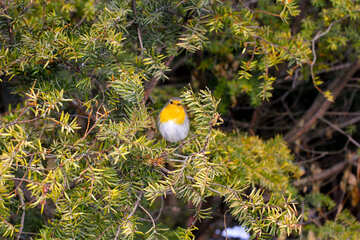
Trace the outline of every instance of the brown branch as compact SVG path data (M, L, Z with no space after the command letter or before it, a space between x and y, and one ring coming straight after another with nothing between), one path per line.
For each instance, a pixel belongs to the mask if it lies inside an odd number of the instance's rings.
M24 199L23 193L22 192L17 194L19 197L21 203L22 211L23 211L22 213L20 225L19 231L17 235L17 238L15 239L19 240L21 237L23 230L24 227L25 213L26 212Z
M138 197L137 195L137 200L134 205L133 209L129 215L128 215L126 219L128 219L133 216L134 213L136 212L137 208L138 207L143 195L143 193L142 191L139 195Z
M140 46L141 50L141 57L143 55L144 51L144 49L142 40L142 36L140 27L138 25L137 30L137 32Z
M154 231L156 227L155 221L151 214L140 204L139 203L139 208L143 210L146 214L147 215L148 215L152 223Z
M21 186L27 175L28 175L29 169L27 169L19 183L16 186L16 187L15 191L20 200L21 203L22 213L20 225L19 231L16 238L18 240L20 239L23 231L24 225L25 215L26 211L24 198L23 191L22 192ZM34 156L32 156L29 161L28 166L29 168L34 158Z
M331 105L332 102L329 101L320 93L315 100L310 108L298 122L294 128L289 132L285 135L284 139L289 143L293 143L298 139L304 134L309 131L319 118L323 117L324 115ZM332 94L335 100L336 98L344 88L346 84L352 77L360 68L360 62L358 59L351 67L345 76L340 76L330 83L328 89Z
M348 63L346 63L330 67L331 68L324 69L317 72L318 74L327 73L333 71L335 71L342 70L342 69L350 67L352 65L349 61Z
M110 228L114 225L109 225L109 226L105 228L105 230L95 239L98 240L102 239L102 238L104 235L109 229ZM119 232L119 229L118 230Z
M92 121L96 121L96 116L94 113L93 115L91 110L91 115L86 108L79 99L74 98L70 103L78 112L80 114L89 117L87 118L91 118Z
M114 240L117 240L121 229L121 225L119 225L115 236Z
M136 23L137 31L138 38L141 51L141 56L143 55L144 51L144 49L142 39L142 35L141 30L139 24L138 22L137 24L137 21L135 21ZM132 9L136 20L136 18L137 18L136 14L137 16L136 5L136 0L132 0Z
M358 116L356 117L355 117L345 121L340 121L333 124L335 124L340 128L344 128L350 125L357 124L355 123L360 122L360 116ZM330 127L325 127L327 128L323 128L316 131L314 133L307 137L307 140L304 141L308 142L315 138L320 137L330 130L332 128ZM358 114L354 113L348 113L343 115L353 115L355 116ZM324 115L336 115L331 112L329 112Z
M87 122L87 126L84 134L83 139L85 139L88 133L90 124L90 119L92 115L93 111L93 108L92 107L88 116Z
M138 208L143 195L143 192L140 192L139 196L135 196L137 197L137 201L136 201L132 210L128 216L127 215L126 220L130 219L135 213L137 209ZM114 240L117 240L121 229L121 225L119 225L115 236Z
M78 140L84 140L97 125L103 118L107 118L108 116L113 110L111 110L107 111L103 106L102 104L101 104L96 111L95 116L95 122L89 130L87 126L87 128L86 131L81 139ZM103 107L103 113L100 112L101 107ZM93 113L92 109L89 115L89 116L92 115L92 111Z
M341 128L327 120L323 118L320 118L320 120L324 122L330 126L332 128L346 136L349 140L351 142L355 145L356 145L356 147L360 148L360 143L358 142L354 139L348 134L344 132Z
M252 115L252 118L250 123L249 130L250 135L254 136L255 135L255 131L254 129L256 128L256 124L258 119L258 115L259 115L262 109L260 105L259 107L256 108Z
M341 116L360 116L360 112L341 112L331 111L333 112L328 112L324 115Z
M280 14L278 14L267 11L259 9L254 10L254 13L261 13L272 16L277 17L281 18L280 17Z
M157 84L160 79L160 77L154 77L149 83L146 88L145 93L144 91L144 96L143 103L145 104L149 97L152 91ZM165 66L169 66L172 62L175 56L170 56L166 63L165 62Z
M17 120L13 121L3 127L5 128L9 127L13 125L18 124L28 123L39 120L40 118L41 117L36 117L36 118L25 120L19 121Z
M155 222L157 222L160 218L164 209L164 198L165 197L161 196L161 204L158 215L157 216L155 219Z
M294 186L298 186L297 187L306 185L311 184L313 184L314 181L317 181L328 178L328 177L333 176L337 174L344 169L347 165L352 163L356 161L359 157L356 155L355 155L347 161L344 161L337 164L332 167L322 171L321 173L317 173L317 174L300 179L294 182Z
M9 6L7 5L9 4L7 0L6 2L1 1L0 3L0 7L3 11L4 14L1 15L5 15L6 21L7 21L8 29L7 27L9 39L9 44L12 45L14 44L14 32L13 28L12 19L9 15L8 10Z
M191 54L188 54L186 55L178 60L178 61L173 64L172 69L171 68L172 73L176 71L179 68L184 65L184 64L188 59L190 55L191 57Z
M226 211L223 216L224 217L223 221L224 223L225 237L226 237L225 240L228 240L228 234L226 220Z
M324 32L321 32L319 31L312 40L312 46L313 60L310 65L310 69L312 78L312 80L316 89L321 93L323 94L322 90L317 86L319 84L316 84L316 79L314 71L314 66L316 62L317 58L315 46L316 41L322 37L323 36L327 34L328 34L335 22L332 22Z
M29 107L26 107L22 108L22 109L19 115L16 119L2 127L5 128L6 128L13 125L18 124L25 123L29 121L34 121L32 120L27 120L19 121L19 119L31 108ZM39 119L37 118L33 119L35 120Z

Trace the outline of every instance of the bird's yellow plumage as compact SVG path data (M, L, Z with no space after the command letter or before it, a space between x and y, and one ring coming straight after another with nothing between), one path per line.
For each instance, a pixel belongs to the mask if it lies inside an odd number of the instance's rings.
M182 140L186 138L188 134L190 126L190 122L185 109L182 104L181 99L177 98L173 98L169 100L169 101L161 111L159 115L158 122L159 131L164 138L165 139L170 142L177 142Z
M163 123L171 120L178 124L183 124L185 120L186 114L184 109L180 101L174 100L172 101L164 107L160 114L160 123Z

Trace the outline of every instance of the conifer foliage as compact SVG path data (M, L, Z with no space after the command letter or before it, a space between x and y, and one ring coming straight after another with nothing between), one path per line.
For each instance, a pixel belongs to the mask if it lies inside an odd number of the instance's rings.
M185 141L178 144L170 144L161 138L156 128L158 107L149 100L157 83L167 80L175 59L180 56L191 56L200 51L207 51L210 55L221 51L215 43L221 37L227 38L243 58L233 79L225 84L231 88L230 95L234 96L244 91L249 94L254 104L271 98L275 77L270 69L287 62L290 75L304 64L310 64L315 87L331 100L332 95L319 89L320 81L316 76L316 66L308 39L314 26L310 20L303 33L292 37L288 21L300 13L296 1L281 0L271 3L259 0L259 12L247 7L247 1L236 3L231 1L199 0L184 1L176 0L119 0L99 1L87 0L57 1L35 0L0 1L0 78L20 99L18 105L12 104L0 118L0 233L3 238L19 239L194 239L199 223L219 214L218 205L207 204L214 198L226 205L226 212L249 230L253 238L296 235L300 233L302 215L299 211L299 197L290 182L301 175L285 142L279 135L264 142L259 137L245 135L238 132L224 133L219 127L223 121L219 112L220 99L215 97L209 89L195 91L189 86L179 91L191 120L191 132ZM168 221L168 199L175 200L179 209L186 209L189 221L180 226ZM344 11L353 19L358 18L353 1L331 1L335 7L331 16L341 16ZM259 21L271 17L270 11L279 17L270 25L264 25ZM329 19L323 24L329 28L342 19ZM330 40L340 45L344 40L339 37ZM314 1L314 5L322 7L324 1ZM254 18L254 14L260 14L262 19Z

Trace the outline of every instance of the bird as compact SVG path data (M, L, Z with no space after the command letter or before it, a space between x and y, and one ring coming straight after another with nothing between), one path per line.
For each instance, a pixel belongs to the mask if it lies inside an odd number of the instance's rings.
M168 102L161 110L158 119L158 127L160 132L164 139L172 143L180 141L186 138L189 132L190 123L185 107L183 106L181 98L173 97Z

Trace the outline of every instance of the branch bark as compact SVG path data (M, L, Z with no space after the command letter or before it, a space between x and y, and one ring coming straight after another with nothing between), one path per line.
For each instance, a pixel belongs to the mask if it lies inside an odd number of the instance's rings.
M312 133L307 136L306 140L303 141L306 143L316 138L324 137L322 136L325 134L327 133L325 132L333 131L333 128L329 127L319 129ZM344 120L333 123L339 128L342 129L350 125L353 125L358 123L359 121L360 123L360 116L358 116L348 120ZM329 112L325 114L328 115L329 113Z
M284 138L288 143L292 143L299 139L302 135L309 131L313 125L317 122L318 119L324 116L324 115L331 105L332 102L329 101L320 93L317 97L312 105L302 118L298 121L296 125L291 131L286 134ZM336 79L329 85L328 89L332 94L335 100L340 93L344 88L346 84L352 77L360 68L360 60L357 60L351 67L345 76L341 76Z
M20 225L19 231L17 235L16 240L20 240L21 236L23 232L24 227L24 223L26 211L24 199L23 193L21 191L20 193L18 192L22 190L19 188L17 188L18 193L17 194L19 198L21 203L22 213Z
M137 31L138 38L141 51L141 56L143 56L144 50L142 38L142 35L139 23L138 24L137 18L136 1L137 0L132 0L132 9L135 16Z
M314 181L318 181L335 175L341 171L349 164L351 164L356 161L359 157L358 155L355 155L346 161L343 161L333 166L332 167L322 171L320 174L318 174L306 177L302 179L300 179L294 182L294 186L302 186L310 184L313 184Z
M145 104L149 97L152 91L157 84L160 79L161 78L155 77L148 83L148 84L144 93L144 97L143 102ZM164 64L167 66L169 66L172 62L175 56L170 56L166 63Z

